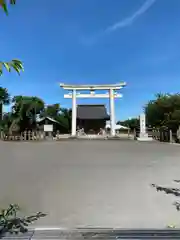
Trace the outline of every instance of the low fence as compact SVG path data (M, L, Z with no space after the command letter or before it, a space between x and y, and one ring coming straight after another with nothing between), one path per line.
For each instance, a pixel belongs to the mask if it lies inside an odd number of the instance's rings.
M180 142L178 137L177 133L172 132L172 130L170 129L160 129L148 128L147 130L148 136L153 138L153 139L161 142L165 142L178 143ZM136 129L135 132L135 138L138 138L140 133L140 129Z
M1 140L6 141L36 141L53 140L58 140L66 138L69 138L70 135L68 134L60 134L60 132L59 131L55 132L47 132L49 133L42 131L25 131L19 134L11 134L13 135L6 134L3 132L1 132L0 137Z
M12 134L12 135L4 133L5 132L1 132L1 140L8 141L37 141L44 140L46 136L45 136L44 132L38 131L25 131L20 134Z
M159 141L164 142L171 142L173 141L172 137L172 133L171 130L167 131L168 130L163 131L159 130L154 130L150 133L152 134L152 138Z
M10 135L5 133L1 131L0 134L0 139L6 141L34 141L53 140L60 140L65 138L69 138L71 136L68 134L60 134L59 131L51 133L50 132L48 133L41 131L25 131L20 134L16 134ZM153 138L155 140L163 142L180 143L180 141L176 133L173 133L171 130L167 129L163 130L157 129L147 129L148 136ZM139 137L140 131L141 130L137 129L132 132L125 135L124 134L123 137L126 136L127 138L136 139ZM97 137L102 137L101 135L97 135ZM120 133L119 137L122 137L122 133L121 135Z

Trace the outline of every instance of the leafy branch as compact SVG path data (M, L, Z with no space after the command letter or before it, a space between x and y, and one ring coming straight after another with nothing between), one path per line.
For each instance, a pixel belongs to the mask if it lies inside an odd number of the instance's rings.
M8 72L11 72L12 68L14 70L20 75L20 72L23 72L24 70L22 62L19 60L16 59L12 60L8 62L0 61L0 77L3 73L3 69L5 68ZM8 2L10 5L14 5L16 4L16 0L0 0L0 6L7 15L8 15Z
M18 214L20 210L19 206L15 204L12 204L6 209L1 210L0 215L0 237L4 235L6 232L18 234L19 233L24 233L28 231L28 226L39 219L46 216L46 214L39 212L33 215L25 217L19 217Z
M4 68L9 72L11 72L13 68L13 70L15 70L20 76L20 72L23 71L24 71L23 65L22 62L16 59L13 59L15 60L11 60L10 62L4 62L0 61L0 77L3 73L3 68Z
M7 4L8 1L6 0L0 0L0 5L3 9L6 14L8 15L8 11ZM9 0L9 3L9 4L14 5L16 4L16 0Z

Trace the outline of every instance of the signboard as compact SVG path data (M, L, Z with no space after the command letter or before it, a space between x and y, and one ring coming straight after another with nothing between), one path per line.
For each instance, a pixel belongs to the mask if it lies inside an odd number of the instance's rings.
M53 132L53 125L44 125L44 132Z
M146 132L146 117L144 113L143 112L140 116L140 133L145 134Z

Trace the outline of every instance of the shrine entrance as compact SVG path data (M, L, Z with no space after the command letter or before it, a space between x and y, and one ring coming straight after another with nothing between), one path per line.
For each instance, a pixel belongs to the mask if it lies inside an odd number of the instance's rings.
M114 99L117 98L122 98L122 94L118 91L127 85L123 81L122 83L106 85L67 85L63 83L59 84L62 89L70 91L68 92L70 93L64 94L64 98L68 99L72 99L72 119L71 134L74 138L76 136L77 124L77 120L79 123L79 116L78 111L79 113L79 106L77 109L77 98L108 98L109 100L110 112L110 127L111 136L115 136L115 116ZM106 113L102 114L102 104L100 109L99 107L99 112L101 112L100 117L97 119L106 121L104 120L109 120L108 117ZM88 113L84 115L90 114L88 115L90 115L89 119L86 115L86 118L81 118L81 122L82 121L86 119L86 127L88 123L88 120L92 119L91 116L90 112L85 111ZM100 93L96 93L97 89L98 91L107 91L107 93ZM85 94L84 91L88 91ZM99 105L95 105L93 106L97 106ZM84 105L79 105L82 106Z
M84 133L89 135L90 134L101 134L101 129L105 129L107 119L108 120L110 120L110 116L107 113L107 111L105 105L93 104L92 105L88 104L89 105L77 105L77 128L79 129L83 129L83 131Z

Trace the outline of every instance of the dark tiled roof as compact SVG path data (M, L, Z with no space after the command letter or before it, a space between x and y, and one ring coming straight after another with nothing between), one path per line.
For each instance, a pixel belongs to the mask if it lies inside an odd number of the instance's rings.
M37 122L41 123L42 122L47 119L48 120L52 122L60 124L59 123L59 122L52 118L47 116L48 117L44 117L37 120Z
M109 120L109 115L108 115L106 110L105 105L78 105L77 108L77 118L80 119L104 119Z
M51 123L55 123L59 125L61 125L61 126L66 128L67 127L63 122L59 121L56 120L50 117L47 116L39 119L37 119L37 123L41 124L40 125L45 123L45 120L49 120Z

